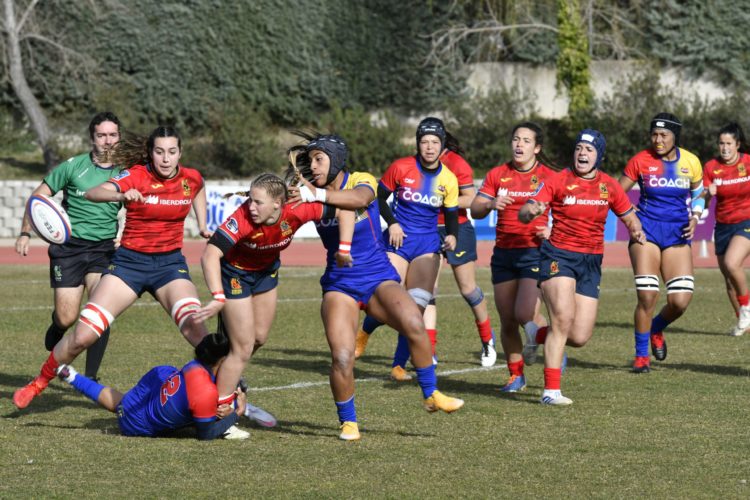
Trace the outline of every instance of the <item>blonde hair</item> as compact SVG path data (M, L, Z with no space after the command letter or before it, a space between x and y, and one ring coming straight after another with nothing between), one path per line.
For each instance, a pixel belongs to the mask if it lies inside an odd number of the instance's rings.
M263 173L256 177L251 183L250 189L255 188L263 188L273 199L281 199L282 203L287 201L288 195L287 187L283 179L274 174L268 173ZM248 197L250 196L250 190L245 191L235 192L223 195L224 198L228 198L235 195L239 196Z

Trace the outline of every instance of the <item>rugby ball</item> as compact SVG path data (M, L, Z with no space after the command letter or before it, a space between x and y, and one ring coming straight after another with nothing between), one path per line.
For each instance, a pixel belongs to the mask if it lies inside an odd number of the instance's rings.
M51 244L61 244L65 243L70 239L71 233L71 227L69 219L63 208L56 202L52 199L44 195L32 195L28 201L27 210L34 230L39 237Z

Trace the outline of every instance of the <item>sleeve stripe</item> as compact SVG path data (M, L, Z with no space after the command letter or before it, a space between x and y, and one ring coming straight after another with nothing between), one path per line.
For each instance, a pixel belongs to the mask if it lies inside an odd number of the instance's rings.
M370 189L374 193L376 192L372 185L371 185L367 183L358 183L360 184L356 184L353 188L364 187L366 187Z
M480 191L476 194L479 196L481 196L488 199L493 200L495 199L495 197Z
M631 207L627 210L624 212L620 214L615 213L616 216L618 217L622 217L634 211L634 208L631 204Z

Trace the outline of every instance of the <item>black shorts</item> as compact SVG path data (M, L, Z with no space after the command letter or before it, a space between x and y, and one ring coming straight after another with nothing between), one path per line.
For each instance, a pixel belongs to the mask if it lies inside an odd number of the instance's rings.
M84 284L84 277L90 273L102 273L107 269L115 249L113 240L94 241L72 238L63 245L51 244L48 248L48 255L50 259L50 284L52 288L75 288Z
M457 239L457 244L456 248L453 252L447 251L440 251L446 258L447 262L452 266L459 266L469 262L473 262L477 260L477 241L474 227L470 220L459 225L459 233ZM445 226L438 226L438 231L440 236L441 244L443 244L447 233Z

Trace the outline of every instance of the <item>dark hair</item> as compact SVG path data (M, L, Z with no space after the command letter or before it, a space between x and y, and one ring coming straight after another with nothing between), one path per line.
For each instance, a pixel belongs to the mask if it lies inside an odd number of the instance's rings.
M152 131L150 135L146 137L134 134L123 134L121 140L107 153L107 162L127 168L137 165L145 164L151 160L151 152L157 138L167 138L172 137L177 138L178 148L181 148L181 137L175 128L170 126L160 126Z
M121 123L115 114L109 111L105 111L99 113L94 116L90 122L89 127L89 131L90 139L94 139L95 128L102 123L108 121L115 123L117 126L119 131L121 127Z
M732 136L739 144L739 151L746 154L746 143L744 134L743 130L739 124L735 122L730 122L724 126L718 131L717 136L717 141L719 140L721 135L728 134Z
M340 136L315 132L310 133L295 129L292 133L302 138L306 142L291 147L287 152L289 160L284 179L286 184L290 186L298 183L300 176L312 182L311 161L309 153L313 150L323 151L330 159L329 173L325 183L329 185L340 171L348 172L348 148L345 142Z
M459 140L453 135L450 132L446 131L445 144L445 149L453 152L465 158L465 151L461 146Z
M195 359L207 367L213 367L221 359L229 354L230 348L230 344L226 335L219 333L213 333L206 335L195 348Z
M510 137L511 137L511 142L513 137L520 128L525 128L531 130L535 135L535 144L541 147L540 152L536 155L544 165L554 170L559 171L564 169L549 159L544 153L544 146L545 136L542 127L537 123L530 121L525 121L519 123L513 127Z

